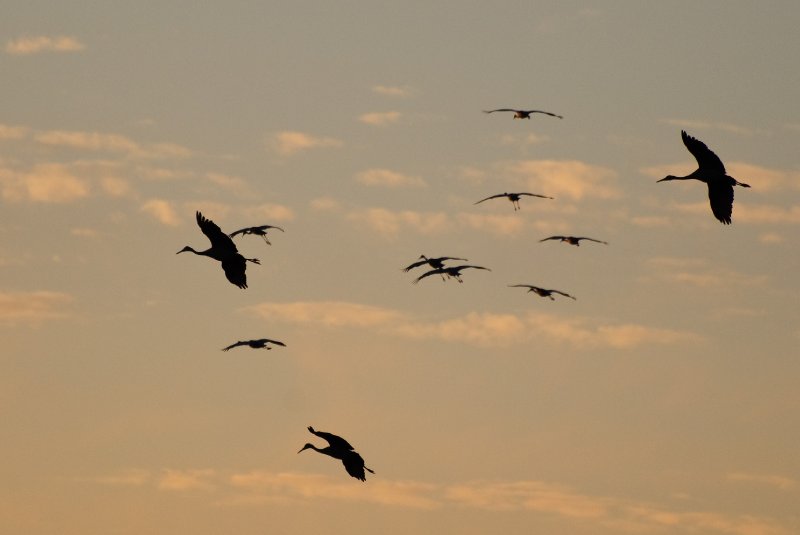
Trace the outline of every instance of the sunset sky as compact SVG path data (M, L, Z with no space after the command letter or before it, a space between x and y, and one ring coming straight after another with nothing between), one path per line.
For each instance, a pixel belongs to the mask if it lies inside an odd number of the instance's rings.
M10 0L0 16L0 342L0 532L25 535L486 534L597 535L627 534L794 535L800 532L800 137L799 2L700 1L316 2L47 2ZM704 183L655 182L667 174L688 175L697 164L681 142L681 129L705 142L750 189L738 188L730 227L712 217ZM248 290L230 285L216 261L178 250L209 247L194 218L198 210L228 232L251 225L276 224L267 244L255 235L235 238L241 253L263 263L247 266ZM325 442L307 432L308 425L346 437L376 473L363 483L348 476L340 462L300 447ZM491 270L464 270L462 284L432 276L411 284L425 270L401 271L421 255L462 257ZM219 351L238 340L280 339L287 347ZM555 199L524 197L517 212L505 198L473 203L498 192L535 192ZM506 106L563 114L514 121L511 113L481 113ZM542 239L556 233L607 240L575 246ZM541 298L514 283L557 289L577 298Z

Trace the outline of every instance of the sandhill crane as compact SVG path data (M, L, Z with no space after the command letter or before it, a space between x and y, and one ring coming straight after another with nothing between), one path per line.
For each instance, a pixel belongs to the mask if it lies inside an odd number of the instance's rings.
M552 294L557 294L576 300L576 298L566 293L562 292L558 290L550 289L546 289L538 287L532 285L522 284L517 284L515 285L507 285L510 287L523 287L528 288L528 292L533 292L542 297L547 297L551 300L555 300Z
M540 110L520 110L516 109L502 108L503 109L488 110L484 110L484 113L505 112L514 112L513 119L530 119L531 114L537 113L546 115L562 119L564 118L560 115L549 112Z
M239 234L245 235L250 234L261 236L268 245L272 245L267 236L267 230L273 228L284 232L283 228L271 225L262 225L258 226L243 228L241 229L229 234L229 237L233 238Z
M431 267L435 269L439 269L444 267L444 262L447 260L455 260L468 261L464 258L452 257L445 257L447 256L433 258L429 258L424 255L420 255L420 260L413 263L403 269L404 272L407 272L414 268L421 266L427 263Z
M505 197L511 201L515 211L520 210L519 201L522 196L529 196L542 198L549 199L554 199L548 196L538 194L523 192L514 193L510 193L504 192L504 193L493 195L481 200L474 203L475 205L491 199Z
M312 449L318 452L332 457L341 460L349 475L362 481L366 481L365 470L373 474L373 470L365 466L364 460L345 439L333 434L315 430L310 426L308 428L309 432L323 439L328 442L328 446L320 449L310 443L306 443L298 452L299 453L307 449Z
M750 187L748 184L742 183L727 175L724 165L717 155L712 151L701 141L689 135L685 131L681 131L683 143L696 160L698 164L698 168L690 174L685 176L677 176L669 175L657 182L676 180L698 180L706 183L708 188L708 195L711 208L715 217L724 224L730 224L731 220L734 195L733 186Z
M223 351L227 351L233 348L241 346L248 346L255 349L263 348L269 350L272 348L268 344L272 344L285 347L284 343L280 341L268 339L255 339L257 340L239 341L226 347L221 350Z
M459 266L444 267L431 270L421 275L412 282L416 284L423 278L436 274L445 275L449 278L455 278L459 283L463 283L460 271L466 269L471 268L492 271L488 268L471 265L461 265Z
M568 243L572 245L579 246L581 240L585 240L599 243L608 245L607 242L587 237L563 236L552 236L539 241L542 242L549 240L559 240Z
M175 254L190 251L197 255L204 255L221 262L222 267L228 280L233 284L242 289L247 288L246 277L246 262L261 263L257 258L246 258L241 255L230 237L224 233L213 221L204 217L198 210L196 216L197 223L201 230L211 242L211 247L204 251L197 251L188 245Z

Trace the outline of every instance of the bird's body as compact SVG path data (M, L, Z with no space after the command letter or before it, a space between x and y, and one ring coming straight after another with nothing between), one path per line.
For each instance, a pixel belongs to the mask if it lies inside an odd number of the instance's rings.
M247 288L246 273L246 262L261 263L257 258L246 258L241 255L230 237L224 233L214 222L206 218L198 211L196 215L197 223L201 230L211 242L211 247L204 251L198 251L189 246L185 247L177 253L188 252L212 258L220 262L227 278L231 283L242 289Z
M459 265L461 266L442 267L431 270L423 274L413 281L415 285L422 279L429 276L438 274L451 278L455 278L459 283L463 283L460 272L465 269L471 268L492 271L488 268L471 265Z
M515 211L520 209L519 201L522 196L528 196L549 199L554 199L548 196L537 194L525 192L521 192L513 193L504 192L504 193L493 195L478 201L473 204L478 204L491 199L506 197L510 200Z
M552 236L539 241L542 242L549 240L559 240L567 243L572 245L579 246L581 240L585 240L599 243L608 245L607 242L587 237L565 236Z
M730 224L731 220L734 195L733 186L750 187L748 184L742 183L727 175L724 165L718 156L702 142L689 135L685 131L681 131L683 143L696 160L698 164L698 168L690 174L685 176L677 176L669 175L657 182L676 180L698 180L707 183L710 206L715 217L724 224Z
M551 300L555 300L552 294L557 294L576 300L576 298L566 293L562 292L558 290L550 289L546 289L531 285L525 284L518 284L514 285L509 285L509 287L523 287L528 288L528 292L532 292L542 297L547 297Z
M366 480L365 470L373 474L373 470L365 466L364 460L345 439L333 434L315 430L309 425L308 430L316 436L323 439L328 442L328 446L323 448L318 448L312 444L308 443L297 453L299 453L307 449L311 449L334 458L341 460L348 474L357 479L364 481Z
M251 227L243 228L229 234L230 239L235 237L235 236L240 234L245 235L251 234L254 235L261 236L268 245L272 245L267 236L267 230L273 228L284 232L283 228L271 225L262 225Z
M444 262L447 260L453 260L468 261L464 258L452 257L445 257L447 256L431 258L421 255L419 260L402 269L405 273L417 267L427 264L434 269L439 269L444 267Z
M254 339L256 340L239 341L226 347L221 350L223 351L227 351L233 348L241 346L248 346L255 349L263 348L269 350L272 348L267 344L272 344L285 347L284 343L280 341L268 339Z
M501 108L503 109L488 110L484 110L484 113L505 112L513 112L514 114L513 119L530 119L531 114L542 114L562 119L564 118L560 115L549 112L541 110L521 110L517 109Z

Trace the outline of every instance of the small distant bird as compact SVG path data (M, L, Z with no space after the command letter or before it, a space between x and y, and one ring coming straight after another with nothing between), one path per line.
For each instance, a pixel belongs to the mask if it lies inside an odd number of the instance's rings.
M563 236L552 236L539 241L542 242L549 240L559 240L567 243L572 245L579 246L581 240L586 240L599 243L608 245L607 242L587 237Z
M540 110L520 110L516 109L502 108L503 109L488 110L484 110L484 113L505 112L514 112L513 119L530 119L530 115L537 113L546 115L562 119L564 118L560 115L549 112Z
M226 347L221 350L223 351L227 351L233 348L241 346L248 346L255 349L263 348L269 350L272 348L266 344L272 344L285 347L284 343L280 341L268 339L256 339L258 340L239 341Z
M309 426L308 431L318 437L323 439L328 442L328 446L320 449L310 443L306 443L298 452L299 453L307 449L312 449L318 452L332 457L341 460L345 468L349 475L362 481L366 481L365 470L373 474L376 473L371 469L366 467L363 459L346 440L336 435L329 433L320 431L316 431L313 427Z
M447 256L433 258L429 258L424 255L421 255L419 260L402 269L405 273L417 267L427 264L431 267L435 269L439 269L444 267L444 262L447 260L455 260L468 261L464 258L452 257L445 257Z
M232 238L239 234L245 235L250 234L261 236L268 245L272 245L267 236L267 230L273 228L284 232L283 228L271 225L262 225L251 227L243 228L234 232L228 235Z
M528 292L533 292L542 297L547 297L551 300L555 300L552 294L557 294L576 300L576 298L566 293L559 291L560 290L547 289L525 284L518 284L514 285L507 285L510 287L523 287L528 288Z
M707 147L704 143L689 135L685 131L681 131L683 143L696 160L698 164L698 168L690 174L685 176L677 176L669 175L657 182L676 180L698 180L706 183L708 188L708 195L711 208L715 217L724 224L731 224L731 220L734 195L733 186L751 187L747 184L739 182L734 178L727 175L724 165L717 155Z
M505 197L511 201L515 211L520 209L519 201L522 196L529 196L549 199L553 199L553 197L538 194L523 192L514 193L510 193L504 192L504 193L493 195L481 200L474 203L476 205L490 199Z
M245 258L239 252L231 238L227 235L211 220L204 217L198 210L196 216L197 223L201 230L211 242L211 247L204 251L197 251L188 245L175 254L190 251L197 255L207 256L220 262L227 279L233 284L242 289L247 288L246 275L246 262L261 264L257 258Z
M471 265L459 265L461 266L444 267L431 270L421 275L412 282L416 284L422 279L432 275L439 274L451 278L455 278L459 283L463 283L460 272L465 269L471 268L492 271L488 268Z

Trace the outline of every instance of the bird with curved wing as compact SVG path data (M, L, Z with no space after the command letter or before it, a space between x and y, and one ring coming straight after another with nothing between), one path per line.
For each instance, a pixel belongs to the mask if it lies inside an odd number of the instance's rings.
M510 287L521 287L528 288L528 292L532 292L542 297L547 297L551 300L555 300L552 294L557 294L576 300L573 296L558 290L550 289L546 289L539 287L531 285L525 284L516 284L514 285L507 285Z
M748 184L742 183L729 176L720 158L701 141L689 135L685 131L681 131L683 143L696 160L698 165L697 169L688 175L684 176L677 176L669 175L657 182L676 180L698 180L707 184L709 201L712 212L717 219L724 224L731 224L732 212L734 197L734 186L739 186L749 188Z
M220 227L211 220L204 217L198 210L196 214L196 222L211 243L211 247L203 251L198 251L189 246L183 247L177 254L184 252L192 252L197 255L207 256L220 262L227 279L236 286L243 289L247 288L246 273L246 262L261 264L257 258L246 258L240 254L231 238L221 231Z
M267 344L271 344L284 347L286 346L283 342L275 340L269 339L263 338L265 339L259 339L243 341L239 341L224 348L222 348L222 351L228 351L233 348L241 346L248 346L255 349L263 348L268 350L273 349Z
M528 196L549 199L553 200L553 197L545 196L545 195L523 192L512 193L504 192L504 193L493 195L478 201L474 203L476 205L485 201L492 199L506 197L504 198L508 198L514 208L514 212L520 209L519 201L522 196Z
M427 272L416 278L412 283L416 284L425 277L438 274L445 276L448 278L455 278L459 283L463 283L460 271L471 268L476 269L491 271L491 269L479 266L471 265L461 265L459 266L453 266L434 269Z
M267 229L277 229L284 233L284 229L280 227L271 225L262 225L260 226L256 226L243 228L229 234L229 237L234 238L235 236L240 234L245 235L251 234L254 235L261 236L268 245L272 245L267 236Z
M362 481L366 480L365 470L373 474L376 473L371 469L366 467L363 459L345 439L336 435L327 432L317 431L310 425L308 431L318 437L328 442L328 446L323 448L319 448L310 443L306 443L297 453L310 449L337 459L341 460L345 468L349 475Z
M565 242L572 245L579 246L581 240L585 240L608 245L608 242L595 239L587 237L565 236L551 236L538 241L542 242L550 240L560 240L561 242Z
M563 120L563 116L553 113L541 110L521 110L517 109L501 108L502 109L488 110L484 110L484 113L505 112L513 112L514 114L513 119L530 119L531 114L542 114L558 118Z

